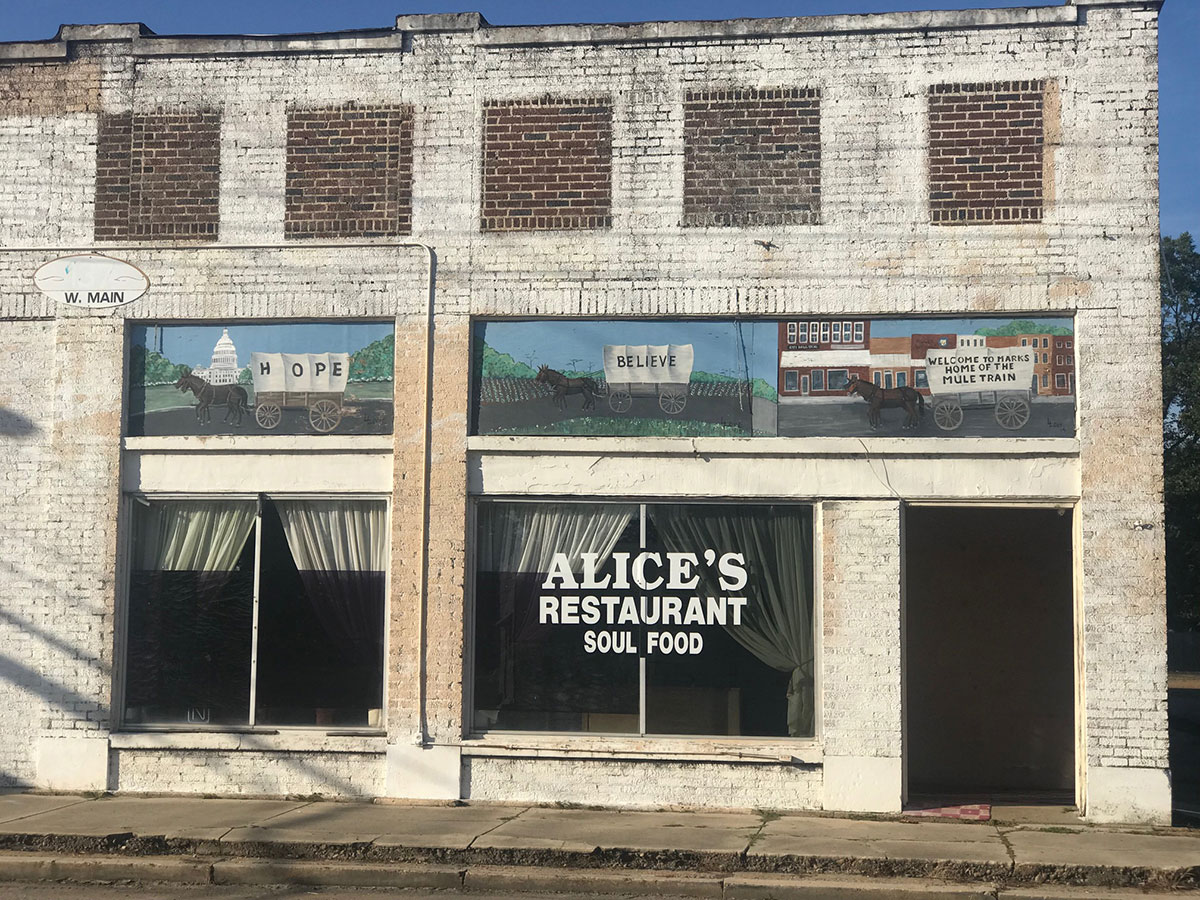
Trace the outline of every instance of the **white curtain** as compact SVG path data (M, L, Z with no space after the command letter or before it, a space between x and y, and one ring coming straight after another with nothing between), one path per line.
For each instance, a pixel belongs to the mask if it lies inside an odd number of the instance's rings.
M384 572L387 558L386 504L382 501L344 500L274 500L292 555L299 570L317 572Z
M228 572L234 568L255 521L256 503L251 500L156 500L148 507L140 507L135 544L135 569L142 571L177 571Z
M727 633L765 664L790 675L786 698L788 731L791 736L813 735L815 698L811 574L812 527L809 509L759 507L666 505L652 507L653 522L669 551L702 553L706 547L721 552L742 552L750 580L742 592L750 597L739 626L726 625ZM702 589L713 596L724 593L715 579L702 577Z
M638 511L637 505L526 503L488 503L480 505L480 540L479 567L484 572L542 574L548 572L554 552L566 553L576 575L581 571L580 553L597 553L597 569L607 560L621 535Z
M386 503L374 500L273 500L311 608L326 631L353 660L368 659L373 667L381 665L385 569L387 558Z

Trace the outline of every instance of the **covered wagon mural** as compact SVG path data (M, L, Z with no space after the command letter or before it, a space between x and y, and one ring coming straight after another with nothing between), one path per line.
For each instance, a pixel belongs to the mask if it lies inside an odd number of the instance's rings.
M791 319L479 321L474 330L472 430L479 434L654 436L909 437L1068 437L1074 435L1076 380L1073 319L1049 316L876 318L811 316Z
M199 325L136 325L130 333L128 434L132 436L218 434L386 434L392 432L393 404L394 330L393 323L365 322L339 323L289 322Z

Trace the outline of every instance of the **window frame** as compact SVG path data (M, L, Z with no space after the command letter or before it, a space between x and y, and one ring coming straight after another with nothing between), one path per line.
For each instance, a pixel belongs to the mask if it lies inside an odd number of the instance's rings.
M204 493L180 491L135 491L122 492L120 541L117 570L118 585L116 614L114 618L116 642L112 675L112 732L117 733L188 733L193 732L274 734L282 732L299 732L307 734L331 733L375 737L386 734L389 696L388 662L391 649L388 625L391 617L392 521L392 495L378 491L361 492L236 492ZM264 496L273 500L339 500L382 501L385 505L385 527L388 555L384 576L383 621L383 666L380 721L376 726L254 724L255 712L257 637L259 600L261 512L260 499ZM173 500L209 501L252 500L259 504L252 533L247 539L255 542L254 586L253 591L251 681L247 724L163 723L127 723L126 718L126 681L128 674L128 646L131 578L133 573L135 507L147 501L169 501Z
M464 740L482 742L497 738L506 744L552 739L584 744L622 742L702 743L729 742L807 747L819 747L823 741L823 629L822 516L822 501L815 498L784 498L688 497L562 496L495 494L468 495L466 557L464 580L463 627L462 732ZM526 503L633 504L643 508L659 505L787 506L806 507L812 516L812 541L811 626L813 630L813 733L807 736L733 735L645 733L645 657L639 657L639 732L595 732L573 731L480 729L475 728L475 675L479 508L482 503Z

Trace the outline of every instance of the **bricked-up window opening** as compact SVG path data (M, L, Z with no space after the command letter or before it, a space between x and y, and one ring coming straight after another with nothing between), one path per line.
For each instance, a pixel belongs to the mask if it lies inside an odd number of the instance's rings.
M412 231L412 189L413 137L411 108L406 106L349 106L289 110L287 128L285 210L285 233L288 238L321 237L372 237L408 234Z
M308 500L264 497L256 500L151 500L134 504L134 533L128 609L124 723L128 726L266 725L380 727L383 683L383 621L386 556L386 506L384 500Z
M684 103L684 208L682 225L688 227L815 225L820 222L820 92L813 89L794 88L773 90L735 90L689 93Z
M492 101L485 104L484 121L481 228L485 231L610 228L611 222L612 110L607 99L555 99L539 101Z
M478 507L474 620L474 728L478 730L738 735L807 737L813 735L812 512L809 506L737 504L642 504L484 501Z
M155 114L127 113L101 115L98 127L94 234L96 240L216 240L219 227L220 113L215 111L181 111Z
M929 88L929 118L930 216L933 224L960 225L983 223L1041 222L1043 211L1043 109L1044 81L1030 81L935 85Z

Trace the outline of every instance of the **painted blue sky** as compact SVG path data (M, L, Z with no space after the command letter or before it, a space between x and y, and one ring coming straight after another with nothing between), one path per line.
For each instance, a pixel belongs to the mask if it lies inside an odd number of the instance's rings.
M213 348L226 326L237 351L239 366L248 365L251 352L279 352L294 353L355 352L375 341L392 334L394 327L392 323L321 323L235 324L228 325L175 325L153 326L138 325L131 328L131 343L157 350L173 364L185 364L193 368L210 365Z
M582 0L425 0L414 9L394 0L258 0L209 0L203 3L162 0L3 0L0 41L38 40L52 38L62 23L141 22L159 34L216 34L312 32L391 27L397 14L409 12L446 12L476 9L495 25L656 20L689 20L882 12L919 9L952 9L1055 5L1062 3L1000 0L766 0L610 0L602 5ZM1195 174L1200 168L1200 83L1196 77L1195 54L1200 41L1200 3L1195 0L1167 0L1160 19L1160 102L1161 228L1172 237L1186 230L1200 236L1200 192L1195 189Z
M734 321L547 320L539 321L478 323L476 337L482 337L490 347L534 368L544 364L561 371L596 371L602 369L602 351L605 344L692 344L694 349L694 370L737 377L747 372L774 385L777 375L778 324L775 320L742 321L740 329ZM878 337L908 336L914 333L974 334L979 328L996 328L1008 324L1012 318L928 318L914 319L871 319L871 335ZM1071 318L1020 316L1050 327L1073 328Z

